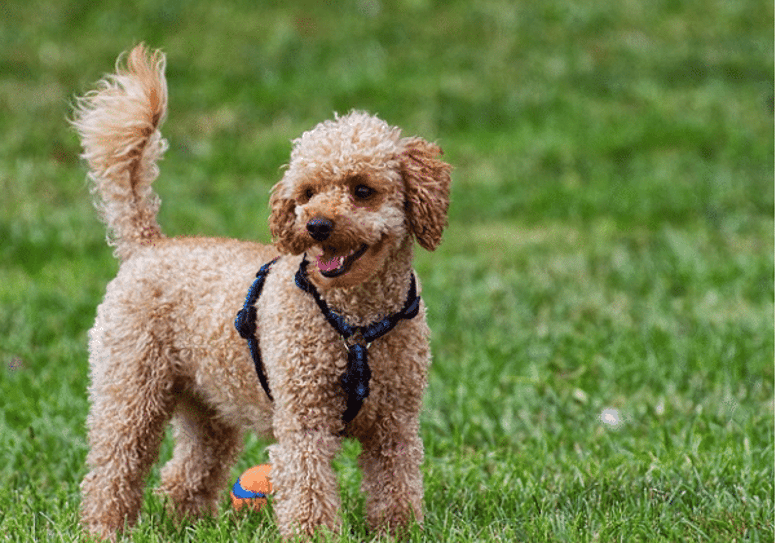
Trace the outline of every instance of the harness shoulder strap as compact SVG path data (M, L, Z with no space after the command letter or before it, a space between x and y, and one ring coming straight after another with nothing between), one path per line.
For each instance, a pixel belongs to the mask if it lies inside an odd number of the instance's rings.
M243 307L237 314L235 321L235 327L242 338L247 340L250 353L253 360L259 381L266 394L271 402L273 400L265 372L259 348L258 341L255 334L256 330L256 321L257 313L255 305L262 290L264 282L271 266L280 258L278 257L263 265L257 273L256 277L249 290Z

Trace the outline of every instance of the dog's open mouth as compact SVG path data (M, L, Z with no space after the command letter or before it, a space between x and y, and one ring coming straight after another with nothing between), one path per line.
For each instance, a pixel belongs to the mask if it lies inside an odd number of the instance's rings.
M322 254L317 257L317 264L319 272L325 277L332 278L340 276L349 271L354 262L360 258L367 251L368 247L365 243L362 246L349 252L347 255L340 256L336 256L330 259L325 259Z

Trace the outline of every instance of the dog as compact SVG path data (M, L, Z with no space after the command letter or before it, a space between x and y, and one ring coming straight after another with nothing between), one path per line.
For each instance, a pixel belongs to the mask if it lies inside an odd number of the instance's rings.
M172 421L175 441L173 458L162 468L160 490L180 517L215 513L247 429L277 440L268 450L275 493L272 507L283 538L338 532L341 526L339 489L331 463L347 437L360 440L367 523L374 532L399 535L423 519L422 442L419 435L419 419L430 361L429 334L420 285L412 268L414 243L432 252L440 243L447 223L451 166L440 159L441 148L418 137L402 137L400 129L359 110L321 123L294 141L287 169L271 191L269 223L273 245L228 239L164 236L156 218L161 201L151 188L167 145L159 130L168 110L164 55L139 44L89 93L77 100L71 121L81 139L96 204L121 267L109 284L89 336L90 370L87 473L82 483L81 521L87 531L110 540L136 523L142 503L145 477L157 459L166 426Z

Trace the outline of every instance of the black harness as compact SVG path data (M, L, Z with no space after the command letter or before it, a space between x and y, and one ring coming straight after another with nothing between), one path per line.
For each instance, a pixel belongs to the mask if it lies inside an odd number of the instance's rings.
M348 351L348 361L347 368L340 381L341 385L347 396L347 406L342 418L345 423L352 421L359 411L363 402L369 395L369 381L371 377L367 354L371 343L389 332L403 319L413 319L419 311L420 298L417 294L415 277L412 273L410 286L405 304L399 312L366 326L353 326L347 323L344 318L330 309L307 277L307 259L305 255L295 276L295 282L298 287L313 296L314 300L329 323L343 339ZM260 383L269 399L273 400L265 373L256 336L256 310L255 305L271 266L279 259L276 258L261 267L247 294L244 306L238 313L235 322L235 326L241 337L247 340L250 351Z

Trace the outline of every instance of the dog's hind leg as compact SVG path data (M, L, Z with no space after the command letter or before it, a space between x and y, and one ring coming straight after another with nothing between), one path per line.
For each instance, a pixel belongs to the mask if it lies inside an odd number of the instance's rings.
M90 448L87 458L89 470L81 485L82 494L81 515L82 523L88 531L100 537L114 539L117 533L135 524L142 504L144 480L157 458L164 431L175 405L175 397L169 376L163 375L168 365L164 364L162 350L149 338L136 338L131 348L122 351L106 347L110 340L102 327L95 326L92 332L92 384L90 388L91 408L87 423ZM117 338L119 346L125 338Z
M192 516L216 512L220 494L226 486L229 470L236 460L242 445L242 434L241 430L220 420L214 411L206 407L191 397L184 396L178 406L173 420L176 444L172 458L161 471L162 483L159 490L170 498L177 514L181 517Z

